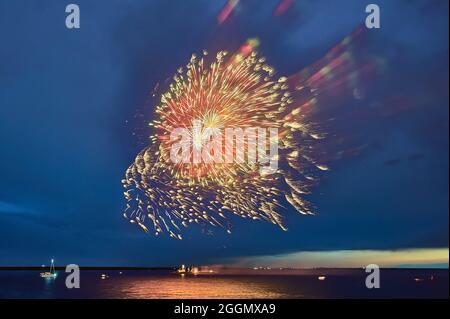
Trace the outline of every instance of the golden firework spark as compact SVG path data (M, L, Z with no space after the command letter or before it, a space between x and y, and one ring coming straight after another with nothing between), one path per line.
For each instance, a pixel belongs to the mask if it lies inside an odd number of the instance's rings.
M157 118L149 124L155 131L150 144L138 154L134 162L127 170L123 183L127 205L124 216L147 232L158 234L166 231L171 237L182 239L182 229L193 223L223 227L230 233L231 227L228 217L233 214L243 218L268 221L284 229L282 213L289 204L302 214L313 214L312 208L304 199L315 179L313 174L318 170L327 170L326 166L316 163L313 146L313 141L322 137L313 129L313 124L307 122L302 110L313 106L316 102L313 94L301 98L301 102L295 100L285 77L274 78L274 70L255 51L232 54L222 51L212 58L204 51L201 57L193 55L186 67L178 69L167 92L161 95L160 103L156 107ZM278 132L278 168L274 174L262 174L258 163L233 162L195 163L174 163L170 158L170 152L173 142L170 137L174 129L185 128L191 131L191 152L196 146L200 147L206 142L190 129L197 119L203 124L198 130L206 128L276 128ZM231 146L224 145L224 153Z

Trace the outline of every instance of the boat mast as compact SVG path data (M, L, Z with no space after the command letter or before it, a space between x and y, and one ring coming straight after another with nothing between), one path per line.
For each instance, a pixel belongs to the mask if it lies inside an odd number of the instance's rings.
M50 273L55 273L54 259L51 259Z

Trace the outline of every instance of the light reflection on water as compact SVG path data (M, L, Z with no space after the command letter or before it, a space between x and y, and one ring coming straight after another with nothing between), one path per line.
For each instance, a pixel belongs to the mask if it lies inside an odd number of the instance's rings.
M167 277L141 278L113 281L104 284L107 285L111 284L111 288L123 298L138 298L155 299L174 298L178 299L207 298L213 299L220 298L232 298L236 299L249 298L287 298L288 296L282 292L274 291L267 285L261 282L242 282L235 278L201 277L188 277L175 276L171 277Z

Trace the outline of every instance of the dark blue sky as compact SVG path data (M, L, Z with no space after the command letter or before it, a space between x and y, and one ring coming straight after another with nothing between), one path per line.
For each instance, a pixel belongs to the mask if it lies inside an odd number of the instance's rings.
M368 249L390 249L432 247L448 247L448 146L448 1L373 1L381 7L381 30L370 30L369 52L385 62L384 72L368 87L366 97L351 107L373 107L381 104L384 110L397 110L399 100L406 110L394 116L370 118L364 125L341 124L367 146L360 155L337 162L315 190L310 199L317 206L318 216L305 218L293 212L287 212L289 232L283 232L272 225L235 220L235 230L231 236L219 230L214 237L207 237L194 227L183 241L152 237L141 232L121 218L124 205L121 182L125 170L145 143L146 123L153 117L152 102L148 97L155 84L171 76L178 66L185 64L192 53L205 49L235 49L249 37L258 37L261 42L259 50L281 75L289 75L319 60L337 43L365 20L365 1L299 0L283 17L275 17L272 13L279 0L242 0L228 22L218 26L216 18L225 0L160 1L76 0L81 9L81 30L65 29L65 7L70 1L0 0L0 265L29 265L45 263L52 255L60 264L75 263L82 265L139 265L160 266L182 263L218 263L231 257L285 253L305 250ZM341 107L344 114L349 107L345 102Z

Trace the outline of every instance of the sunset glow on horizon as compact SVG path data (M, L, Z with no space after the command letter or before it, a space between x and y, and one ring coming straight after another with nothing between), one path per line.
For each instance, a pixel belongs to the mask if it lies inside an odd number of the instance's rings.
M306 251L275 255L247 257L238 258L231 264L241 267L251 267L260 266L290 268L316 268L320 267L341 268L358 268L363 267L369 264L376 264L381 267L390 268L420 268L424 266L431 268L448 268L449 260L449 248L415 248L413 249L387 250L345 250L323 251Z

